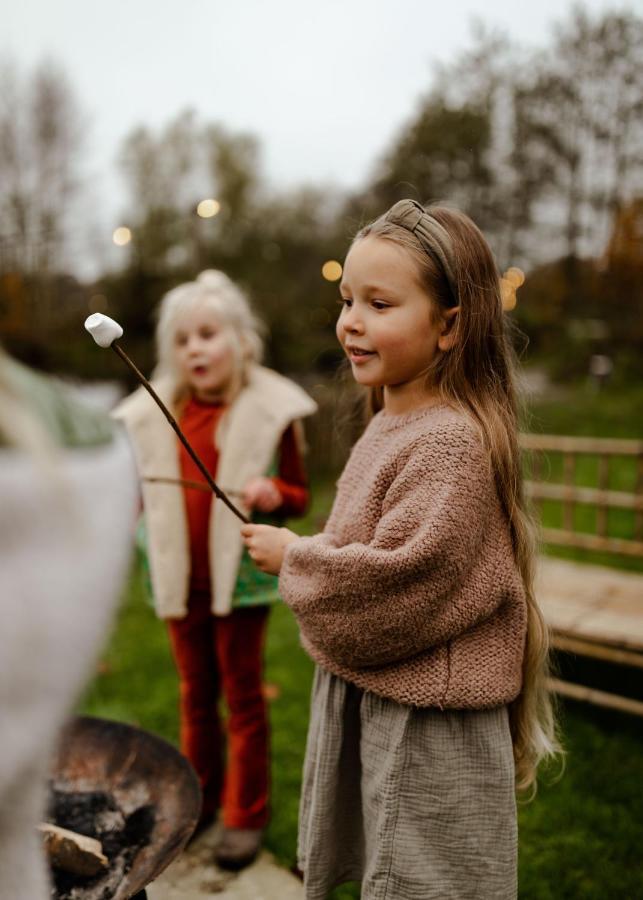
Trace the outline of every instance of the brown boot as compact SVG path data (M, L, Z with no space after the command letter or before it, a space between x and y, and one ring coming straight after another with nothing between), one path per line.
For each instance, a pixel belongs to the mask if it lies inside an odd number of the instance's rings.
M245 829L223 828L220 840L215 850L215 861L220 868L231 870L239 870L250 864L256 857L260 849L262 840L263 829Z

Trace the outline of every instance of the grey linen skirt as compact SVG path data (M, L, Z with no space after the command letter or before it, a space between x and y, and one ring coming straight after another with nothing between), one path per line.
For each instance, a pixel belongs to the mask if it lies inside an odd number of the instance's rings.
M346 881L361 881L363 900L513 900L517 895L517 833L513 754L506 707L484 710L437 710L404 706L362 690L318 667L315 674L300 807L298 858L304 877L306 900L325 900L333 887Z

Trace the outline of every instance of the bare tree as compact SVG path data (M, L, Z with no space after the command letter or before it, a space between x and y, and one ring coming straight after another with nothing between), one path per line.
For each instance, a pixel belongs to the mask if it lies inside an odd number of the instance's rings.
M6 61L0 67L0 209L2 213L0 225L0 268L42 277L60 270L65 266L71 226L70 217L72 203L79 185L78 164L82 141L81 115L75 96L63 71L53 62L44 62L28 77L23 77L14 64Z
M259 188L259 146L255 136L231 132L219 124L200 124L189 110L178 115L165 129L155 133L144 127L137 128L126 138L120 161L129 189L130 200L128 218L134 233L132 248L134 261L144 272L162 274L179 266L195 267L204 264L215 245L219 254L228 255L237 253L246 231ZM217 199L219 215L205 222L194 215L198 201L208 198Z
M552 46L537 59L532 80L524 74L520 91L520 116L523 158L533 163L539 159L547 166L550 176L541 190L543 222L552 234L559 234L561 253L572 259L587 253L598 253L605 243L614 213L624 200L643 190L643 127L641 123L643 108L643 21L633 13L608 13L595 20L580 6L557 32Z

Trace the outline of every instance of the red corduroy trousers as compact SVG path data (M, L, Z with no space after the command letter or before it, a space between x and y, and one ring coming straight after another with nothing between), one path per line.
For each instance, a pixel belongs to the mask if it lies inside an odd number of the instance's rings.
M221 806L225 827L256 829L264 827L268 818L269 770L269 734L267 708L262 688L263 651L269 606L239 608L226 617L215 617L210 610L210 593L202 591L191 593L186 618L168 620L169 635L180 680L180 722L181 748L196 770L203 790L203 816L213 814ZM219 711L221 692L227 704L227 759L224 767L224 732Z

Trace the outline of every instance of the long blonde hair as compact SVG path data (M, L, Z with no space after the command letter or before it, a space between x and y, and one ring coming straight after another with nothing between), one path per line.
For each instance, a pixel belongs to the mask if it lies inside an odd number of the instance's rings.
M559 752L552 700L546 684L549 667L549 643L548 630L534 595L535 530L524 498L518 441L518 406L515 382L515 358L503 312L498 271L491 251L481 232L468 216L455 209L433 204L425 211L447 231L452 249L450 262L457 285L458 313L453 324L453 347L449 351L436 354L427 378L442 400L465 411L477 423L490 456L500 501L509 521L516 562L524 584L527 604L527 630L521 693L510 707L510 720L518 790L535 789L537 768L540 761ZM421 282L434 304L436 319L442 318L442 311L454 306L453 291L439 262L425 250L412 231L386 220L385 214L357 233L355 241L370 236L391 241L407 249L416 265ZM382 388L371 390L371 408L374 413L383 403Z

